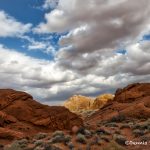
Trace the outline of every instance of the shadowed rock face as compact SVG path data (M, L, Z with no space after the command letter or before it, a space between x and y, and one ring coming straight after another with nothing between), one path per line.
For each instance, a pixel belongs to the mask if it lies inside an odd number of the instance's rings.
M105 106L88 118L86 119L88 123L89 122L93 122L93 123L97 120L101 121L102 120L107 120L115 116L124 115L122 116L133 118L146 118L144 119L150 118L150 83L135 83L137 84L132 84L122 89L118 89L116 92L115 97L113 101L107 103Z
M9 137L12 138L16 136L19 137L26 135L34 134L38 132L47 132L59 129L60 130L67 130L71 129L74 125L80 126L82 125L82 121L77 115L72 113L67 109L65 107L59 106L49 106L41 104L33 99L32 96L24 92L17 91L9 89L4 90L2 88L0 91L0 138L5 138ZM7 134L3 134L5 130Z

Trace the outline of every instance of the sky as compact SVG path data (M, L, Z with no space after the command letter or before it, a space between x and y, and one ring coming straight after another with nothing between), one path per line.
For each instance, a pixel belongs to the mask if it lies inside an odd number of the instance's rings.
M129 84L137 82L150 82L150 0L12 0L0 0L0 88L11 88L17 90L28 92L30 94L37 100L43 103L51 105L58 105L73 95L82 95L94 97L103 93L114 93L117 88L121 88Z

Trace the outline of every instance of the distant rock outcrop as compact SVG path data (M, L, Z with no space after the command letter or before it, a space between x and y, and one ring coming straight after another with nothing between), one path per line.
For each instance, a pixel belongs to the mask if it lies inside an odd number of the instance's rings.
M92 98L79 95L75 95L71 97L66 101L65 101L63 105L71 111L74 112L78 112L83 110L87 110L91 109L92 106L94 101L93 100Z
M65 107L59 106L49 106L41 104L33 99L32 96L24 92L17 91L9 89L1 89L0 92L0 139L2 138L3 139L8 137L11 138L16 138L24 136L32 135L39 132L49 132L49 131L70 129L74 126L82 126L82 119L81 119L75 114L71 112L67 109Z
M93 109L99 109L103 107L108 101L112 101L114 99L114 95L112 94L103 94L97 97L96 98L94 101L92 108Z
M121 116L138 119L143 118L147 119L150 118L150 83L135 83L137 84L132 84L122 89L119 89L117 90L113 101L108 102L105 106L88 118L87 117L87 122L96 122L96 120L102 121L103 120L107 120L116 117L120 118L119 117Z
M113 100L114 96L115 95L109 94L102 94L95 98L92 98L84 96L79 95L75 95L71 97L66 101L65 101L63 105L71 111L76 113L79 114L84 114L88 113L87 114L91 113L91 112L101 108L109 101Z

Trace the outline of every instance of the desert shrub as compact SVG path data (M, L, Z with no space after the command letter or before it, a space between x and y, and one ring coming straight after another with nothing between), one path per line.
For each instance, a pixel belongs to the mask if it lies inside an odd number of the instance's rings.
M60 143L65 141L65 137L60 135L55 135L57 136L52 137L50 141L48 142L53 143Z
M43 148L39 150L62 150L62 149L53 145L47 144L46 144L42 147Z
M121 134L121 131L120 130L116 130L115 133L116 134Z
M38 146L39 147L35 147L34 150L42 150L42 148Z
M80 127L77 133L78 135L78 133L83 134L85 134L85 130L84 127Z
M39 146L44 144L44 141L42 140L37 140L33 143L37 146Z
M129 128L130 128L130 125L128 124L124 124L120 126L120 129Z
M38 140L43 139L47 137L47 133L39 133L37 134L36 134L34 138Z
M116 123L112 122L113 123L108 123L104 126L109 127L118 127L118 125Z
M64 132L62 131L56 131L51 135L54 137L58 135L59 136L64 136Z
M5 150L22 150L22 149L19 143L17 142L19 141L15 141L9 146L11 147L6 147Z
M144 142L150 141L150 136L142 136L141 139L141 141L146 141Z
M96 130L96 133L99 135L111 135L112 133L111 132L104 129L100 129Z
M90 130L85 129L84 135L85 133L86 138L91 138L92 136L92 134Z
M139 129L135 129L134 131L133 129L133 133L135 136L136 137L144 135L144 131Z
M130 122L127 124L131 127L129 128L134 128L135 123L134 122Z
M82 134L78 133L80 134L77 134L76 141L83 144L86 144L86 137Z
M64 139L64 143L67 143L71 141L71 136L69 135L65 135Z
M150 125L150 118L148 118L147 121Z
M109 138L107 136L103 135L100 137L100 138L106 142L110 142Z
M114 134L113 138L115 141L116 142L121 145L125 145L125 143L127 140L124 136L116 134Z
M126 120L126 119L125 115L122 114L118 114L120 115L114 116L108 121L111 122L121 122Z
M147 122L144 122L144 123L140 125L140 129L148 129L150 126L149 122L145 121Z
M26 145L30 142L26 139L22 139L17 142L21 145Z
M141 128L140 124L134 124L132 127L132 129L140 129Z
M102 149L103 150L127 150L125 148L119 145L115 142L110 142L107 146Z
M70 142L66 145L68 145L69 150L73 150L75 146L74 146L72 142Z

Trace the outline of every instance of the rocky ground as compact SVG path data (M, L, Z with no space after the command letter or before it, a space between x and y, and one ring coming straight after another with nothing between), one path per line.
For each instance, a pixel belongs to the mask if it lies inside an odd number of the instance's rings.
M18 129L14 127L14 122L11 121L14 119L10 113L1 110L3 113L7 113L7 118L5 114L1 115L3 119L1 119L0 136L0 149L3 150L127 150L125 149L134 150L149 150L150 144L150 84L133 84L128 86L123 89L117 90L115 96L114 101L109 102L102 108L97 111L86 113L89 115L84 115L82 122L79 117L74 114L67 112L69 115L73 116L66 125L61 128L57 125L52 132L53 121L45 127L33 124L32 121L32 126L40 131L33 134L29 132L18 131ZM5 133L9 132L13 129L12 133L20 132L11 139L9 135L8 138ZM20 121L17 117L13 115L17 121L15 122L27 123L27 121ZM21 133L28 133L23 137L18 135ZM9 124L11 122L12 129ZM59 123L58 118L57 123L58 125ZM58 111L55 109L55 113ZM62 120L60 120L61 125Z
M91 129L93 128L88 124L86 124L85 127L78 128L77 126L73 126L72 131L56 131L52 133L39 133L35 135L32 137L24 138L20 140L16 140L12 143L9 145L7 145L3 148L6 150L123 150L127 149L140 150L140 149L145 150L149 150L150 138L150 119L143 119L139 120L133 119L127 119L120 116L116 123L116 118L112 118L111 120L99 122L96 128ZM124 143L128 141L132 141L132 143ZM4 145L1 145L1 150L3 146ZM126 145L129 144L131 145Z

